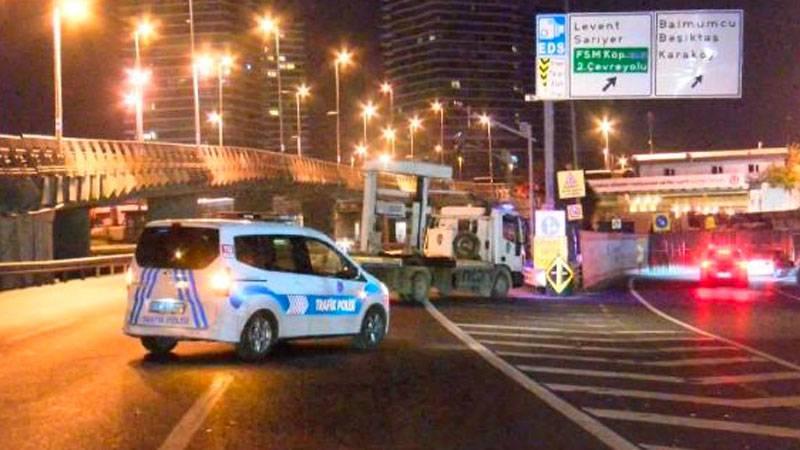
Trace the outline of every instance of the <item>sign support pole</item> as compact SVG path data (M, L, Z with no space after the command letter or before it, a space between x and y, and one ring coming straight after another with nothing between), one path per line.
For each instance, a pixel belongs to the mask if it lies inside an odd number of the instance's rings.
M554 180L555 176L554 147L555 119L554 114L554 101L544 101L544 164L545 186L545 209L555 209L555 191Z

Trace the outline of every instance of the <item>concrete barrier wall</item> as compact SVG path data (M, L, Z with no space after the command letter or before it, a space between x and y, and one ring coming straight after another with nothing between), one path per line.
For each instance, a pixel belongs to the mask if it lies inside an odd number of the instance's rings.
M53 260L53 230L54 210L44 212L25 214L17 214L6 216L0 216L0 262L7 262L41 260ZM35 276L9 276L0 278L0 289L6 289L26 286L32 284ZM35 275L39 277L48 277L48 275Z
M642 235L580 231L580 240L582 262L583 287L589 288L603 284L624 275L627 271L643 267L647 262L648 236Z

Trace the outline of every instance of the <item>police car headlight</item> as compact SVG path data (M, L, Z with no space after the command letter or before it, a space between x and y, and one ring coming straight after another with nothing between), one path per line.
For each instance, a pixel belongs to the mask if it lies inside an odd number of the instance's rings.
M226 295L228 294L233 283L232 277L228 271L223 269L216 272L211 275L210 281L210 285L212 289L217 293L222 295Z

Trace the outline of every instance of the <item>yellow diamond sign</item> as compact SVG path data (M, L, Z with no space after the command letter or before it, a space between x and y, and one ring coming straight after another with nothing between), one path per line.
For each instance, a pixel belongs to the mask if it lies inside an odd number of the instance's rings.
M556 293L561 294L570 284L573 281L574 273L568 263L564 261L561 257L557 257L551 264L546 273L546 278L547 282Z

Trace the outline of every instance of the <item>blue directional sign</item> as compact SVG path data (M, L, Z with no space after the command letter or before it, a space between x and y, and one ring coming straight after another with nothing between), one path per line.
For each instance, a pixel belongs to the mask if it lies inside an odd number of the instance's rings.
M537 15L537 56L565 56L567 53L567 14L548 14L546 15Z
M671 222L669 216L665 214L656 214L653 219L654 231L659 232L665 232L670 230Z

